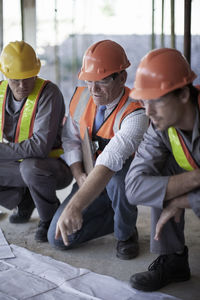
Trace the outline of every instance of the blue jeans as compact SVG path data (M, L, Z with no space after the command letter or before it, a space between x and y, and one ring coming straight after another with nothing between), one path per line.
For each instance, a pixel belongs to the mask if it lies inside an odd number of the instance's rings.
M62 212L72 197L78 189L76 182L73 186L72 192L70 194L59 207L53 218L48 231L48 239L50 244L60 248L69 249L84 242L100 237L113 232L114 230L115 237L119 240L126 240L134 233L137 217L137 207L129 204L125 195L125 185L124 180L132 159L130 159L124 164L123 169L116 173L115 173L107 185L105 190L83 211L83 224L81 229L74 234L68 236L69 246L65 246L61 237L57 240L55 238L56 224Z

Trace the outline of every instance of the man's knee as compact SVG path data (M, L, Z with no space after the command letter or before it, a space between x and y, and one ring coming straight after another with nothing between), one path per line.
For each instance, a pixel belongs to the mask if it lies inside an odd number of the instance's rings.
M48 230L48 236L47 234L49 244L53 247L59 248L60 249L64 249L65 247L65 246L63 242L61 237L58 239L55 238L56 230L56 224L55 222L51 222L50 226Z
M30 158L31 159L25 159L20 163L20 167L19 167L21 175L22 175L23 179L29 177L31 177L33 173L35 162L35 160Z
M29 159L24 159L20 164L20 172L23 179L26 184L31 182L32 184L36 184L38 183L38 179L41 179L41 176L50 176L51 174L48 170L46 164L45 165L43 159L37 159L31 158Z
M56 230L56 224L58 223L54 221L56 220L52 220L52 221L49 228L47 238L48 236L48 241L51 246L58 249L62 250L66 250L71 249L77 246L82 243L79 241L79 237L80 233L76 233L69 236L68 235L68 240L69 244L67 247L63 242L63 240L61 236L57 238L55 238Z

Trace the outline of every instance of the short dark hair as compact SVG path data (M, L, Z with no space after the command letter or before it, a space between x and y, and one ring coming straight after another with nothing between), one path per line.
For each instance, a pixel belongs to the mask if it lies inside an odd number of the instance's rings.
M198 96L199 92L197 88L191 83L181 88L176 89L168 94L173 94L173 95L178 97L181 92L183 88L187 87L189 88L190 96L191 99L193 103L197 103L198 101Z
M192 102L193 102L197 103L198 101L198 96L199 92L197 88L192 84L191 83L188 85L190 92L190 94Z

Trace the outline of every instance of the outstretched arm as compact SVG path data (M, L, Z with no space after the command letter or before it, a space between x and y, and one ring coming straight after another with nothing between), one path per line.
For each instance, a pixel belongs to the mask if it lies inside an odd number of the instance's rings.
M57 223L56 234L55 238L62 236L63 241L65 245L68 245L68 240L67 236L75 232L81 228L82 224L82 212L94 199L98 197L107 184L114 173L113 171L102 165L97 165L91 172L81 187L73 197L65 208L59 219Z
M98 157L96 162L96 166L88 176L77 192L72 198L58 220L56 234L56 239L61 235L66 246L68 243L67 235L71 234L82 227L82 212L92 201L96 199L106 186L113 174L122 168L125 161L135 152L142 137L148 125L148 121L142 110L141 111L137 111L131 114L123 120L120 130L116 134Z

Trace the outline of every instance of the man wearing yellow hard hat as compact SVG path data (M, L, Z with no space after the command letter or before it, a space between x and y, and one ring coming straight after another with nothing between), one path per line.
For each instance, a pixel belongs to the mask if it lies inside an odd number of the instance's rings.
M6 80L0 81L0 194L0 205L10 209L16 208L9 219L11 223L23 223L28 222L35 207L37 208L40 220L35 236L36 240L42 242L47 241L47 231L51 220L56 210L59 205L59 201L56 196L56 189L64 188L71 182L72 178L71 173L67 165L59 158L62 152L61 143L61 138L62 122L65 110L63 97L60 91L56 85L37 76L40 70L41 64L33 48L27 43L23 41L16 41L8 43L2 51L0 57L0 70L4 75Z
M83 58L83 64L78 78L85 81L85 86L77 88L70 103L70 113L63 132L63 146L65 150L65 158L71 169L76 181L71 194L62 204L56 213L49 228L48 237L51 244L63 248L68 249L86 241L114 232L117 242L116 256L121 259L133 259L139 254L138 237L136 224L137 218L137 207L128 204L125 194L124 179L133 156L148 126L148 120L140 104L134 103L129 97L129 88L125 86L127 75L126 69L130 63L123 48L116 42L109 40L103 40L92 45L87 49ZM89 135L93 143L95 166L93 170L87 175L82 163L82 151L81 144L83 140L86 126L89 131ZM102 122L99 121L102 112Z
M198 218L200 215L200 120L199 116L200 106L200 96L199 89L192 84L196 76L184 56L176 49L164 48L150 51L141 61L137 69L134 86L130 96L144 106L147 115L151 120L151 124L140 145L126 177L126 193L129 203L135 205L143 205L152 207L151 251L160 255L149 265L148 270L133 275L130 280L132 287L145 291L155 291L172 282L186 281L190 279L190 271L188 257L188 249L185 243L184 230L184 209L192 209Z

